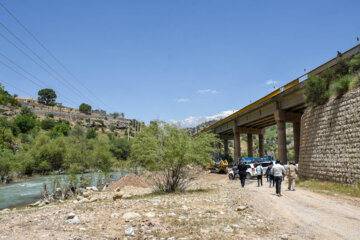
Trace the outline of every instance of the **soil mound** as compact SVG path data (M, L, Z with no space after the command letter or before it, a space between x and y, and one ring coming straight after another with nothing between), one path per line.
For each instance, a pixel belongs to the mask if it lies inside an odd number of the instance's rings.
M151 186L149 179L149 176L143 175L140 176L133 173L132 173L123 177L119 180L118 181L111 184L108 188L110 191L120 188L120 189L126 186L131 186L136 187L147 188Z

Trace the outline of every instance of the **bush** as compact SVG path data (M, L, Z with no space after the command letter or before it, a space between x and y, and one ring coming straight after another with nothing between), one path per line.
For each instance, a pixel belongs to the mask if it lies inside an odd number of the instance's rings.
M54 114L53 113L49 113L47 116L50 118L54 118Z
M142 131L134 138L131 150L131 161L134 167L143 167L150 170L158 170L163 171L163 175L155 179L156 186L165 186L160 190L168 192L181 191L185 190L192 178L186 166L190 164L205 166L211 159L211 153L215 151L211 144L219 142L214 135L209 133L204 133L194 138L188 135L186 131L182 130L175 126L153 121L148 127L144 127Z
M356 55L349 61L348 66L349 64L349 71L352 73L357 71L360 70L360 53Z
M47 161L43 161L39 164L38 171L43 175L44 175L50 171L51 171L51 166Z
M36 123L35 119L27 115L19 115L15 118L14 122L18 129L19 129L21 133L26 133L33 129L35 127Z
M53 129L55 125L55 121L52 119L45 119L43 120L42 120L40 125L42 129L47 130Z
M306 101L309 106L313 105L317 105L325 103L329 99L330 95L329 90L329 79L315 75L316 76L311 76L307 81L305 85L305 95Z
M70 129L69 125L68 125L64 123L58 123L60 124L56 124L54 128L55 131L65 136L67 136L70 130Z
M97 137L97 133L95 128L89 128L87 131L86 138L89 139L93 139Z
M341 96L349 90L349 86L351 81L352 80L351 75L346 75L342 77L337 81L332 84L330 88L333 93L336 97L340 97Z

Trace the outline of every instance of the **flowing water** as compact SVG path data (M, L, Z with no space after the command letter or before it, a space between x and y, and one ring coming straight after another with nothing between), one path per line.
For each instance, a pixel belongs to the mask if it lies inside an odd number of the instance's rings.
M5 208L9 208L17 206L24 205L35 202L39 199L45 183L50 191L55 178L59 178L65 179L68 175L52 175L50 176L45 176L33 178L29 180L24 182L12 183L5 185L0 185L0 210ZM98 179L104 175L97 173L91 173L83 175L91 179L91 186L96 185ZM114 172L110 174L112 181L116 181L126 174L122 172ZM81 176L77 174L78 178Z

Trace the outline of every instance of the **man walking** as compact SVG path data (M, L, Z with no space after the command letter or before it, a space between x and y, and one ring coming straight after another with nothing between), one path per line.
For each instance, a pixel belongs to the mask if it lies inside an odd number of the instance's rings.
M243 163L245 162L240 161L238 167L240 179L242 188L244 188L245 184L246 175L247 173L246 171L248 167Z
M292 186L292 191L295 191L295 181L297 177L298 171L295 165L296 164L290 164L288 168L287 167L288 184L288 189L290 192L291 188L291 184Z
M274 186L274 176L272 172L271 174L271 170L273 166L273 164L271 161L271 165L269 165L266 171L269 176L269 188L271 188L271 185Z
M263 185L262 181L263 169L261 165L259 164L256 168L257 178L258 184L258 186L259 188L261 183L261 187Z
M271 172L274 176L274 179L276 187L276 192L277 196L282 196L281 193L281 185L283 177L285 174L285 168L281 165L279 160L278 159L273 167L272 166Z

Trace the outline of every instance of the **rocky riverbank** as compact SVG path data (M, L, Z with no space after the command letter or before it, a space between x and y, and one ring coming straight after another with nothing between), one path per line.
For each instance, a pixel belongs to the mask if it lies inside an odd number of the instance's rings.
M163 195L151 194L151 188L128 186L110 191L100 192L92 191L87 195L75 200L71 200L35 208L28 208L13 211L3 210L0 215L0 239L136 239L218 239L222 238L231 239L237 239L241 237L259 237L271 231L266 219L260 215L245 201L246 197L244 192L234 191L231 185L227 183L224 175L211 175L204 172L192 185L189 192L185 194L171 194Z

